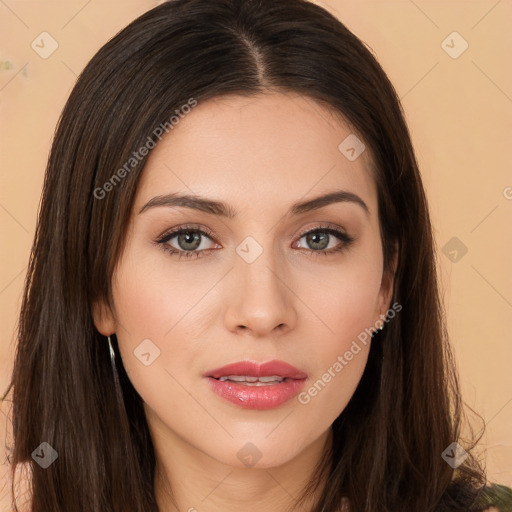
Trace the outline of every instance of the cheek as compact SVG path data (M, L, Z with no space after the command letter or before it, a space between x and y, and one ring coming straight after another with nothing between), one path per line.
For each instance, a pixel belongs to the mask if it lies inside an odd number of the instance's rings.
M161 340L172 337L172 331L180 329L188 320L188 313L204 294L209 283L193 272L183 272L175 262L173 266L153 248L145 251L138 251L134 249L127 256L119 268L114 284L114 296L118 322L121 330L125 329L129 334L129 338L134 341L149 338Z
M307 387L296 397L313 424L313 430L317 430L332 424L343 411L352 397L362 376L368 357L370 343L365 344L355 340L335 350L325 352L325 360L321 370L313 376Z
M117 325L117 336L124 367L130 377L137 383L140 370L144 372L145 378L155 379L155 368L162 366L163 358L174 357L181 352L175 344L164 343L183 325L179 322L186 314L186 304L190 303L186 295L194 289L193 285L184 289L165 272L151 264L149 260L135 251L126 256L116 274L113 291ZM171 348L176 348L173 354L167 354ZM143 363L152 362L147 366ZM151 372L144 371L151 369Z
M315 421L320 422L332 422L343 410L352 396L362 376L367 360L370 347L372 330L378 317L376 313L382 274L380 260L371 255L364 257L347 259L344 265L340 265L339 270L316 274L315 279L316 285L309 284L308 301L317 320L310 322L316 324L318 330L312 332L315 350L308 350L308 358L314 361L313 366L318 369L311 381L310 385L299 398L299 403L322 412Z
M176 263L173 271L166 258L146 250L139 251L132 246L119 267L113 284L114 301L117 325L117 335L123 365L132 383L146 402L157 400L162 390L168 390L168 405L181 397L181 383L190 377L189 373L201 358L205 348L197 341L204 338L203 332L218 315L213 314L218 302L213 306L205 297L212 286L219 278L215 272L192 272L176 271Z
M308 280L301 292L311 306L312 311L322 324L323 339L326 345L326 350L329 351L329 347L342 349L364 329L372 327L378 318L378 308L382 277L382 267L380 259L375 257L364 258L364 254L358 253L357 257L349 257L338 266L318 271L313 279Z
M373 297L359 289L343 288L347 293L339 293L333 301L324 305L326 317L330 317L329 326L332 331L323 336L315 336L314 351L309 349L309 360L314 362L315 373L311 377L308 387L298 396L298 402L311 412L310 416L316 429L332 423L344 410L354 393L365 369L371 344L371 333L369 329L373 324L373 307L371 307Z

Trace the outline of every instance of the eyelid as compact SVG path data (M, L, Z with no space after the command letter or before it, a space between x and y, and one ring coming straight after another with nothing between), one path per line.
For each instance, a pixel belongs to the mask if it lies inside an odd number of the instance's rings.
M344 235L348 238L350 238L348 234L345 229L331 223L325 222L326 223L321 223L305 229L301 231L299 235L295 235L301 239L304 235L310 234L308 233L323 230L332 230Z
M207 236L217 243L214 233L208 228L197 225L184 225L168 230L158 237L156 242L165 243L175 235L188 230L198 232ZM300 239L311 232L317 231L322 229L335 231L345 235L348 238L350 238L344 229L328 223L321 223L320 225L316 225L312 227L306 228L297 235L292 236L292 240L297 237Z
M198 232L207 236L217 243L213 231L206 227L198 225L189 224L185 224L177 227L166 230L163 234L156 238L156 242L163 243L167 242L171 238L181 232L187 231L191 231Z
M168 241L183 232L190 231L196 232L206 236L219 245L213 232L208 228L200 225L186 224L168 230L158 237L155 243L164 250L172 255L178 254L178 257L197 255L198 258L202 254L216 249L204 249L200 251L187 251L166 247ZM320 255L326 255L340 251L355 241L355 237L348 234L345 229L328 222L320 223L303 229L299 234L292 237L292 240L299 240L310 233L319 231L323 231L339 239L342 246L332 249L315 251L310 249L303 249L308 253Z

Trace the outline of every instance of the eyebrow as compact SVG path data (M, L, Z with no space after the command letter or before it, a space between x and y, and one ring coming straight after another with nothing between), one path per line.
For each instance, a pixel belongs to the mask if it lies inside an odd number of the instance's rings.
M151 199L143 206L139 212L140 214L149 209L157 207L185 207L201 211L206 213L224 217L231 219L235 217L238 212L226 203L194 195L182 195L172 193L164 195L156 196ZM287 216L297 215L322 208L331 204L348 202L358 205L369 215L369 209L365 202L357 195L349 191L337 190L306 201L294 203L287 212Z

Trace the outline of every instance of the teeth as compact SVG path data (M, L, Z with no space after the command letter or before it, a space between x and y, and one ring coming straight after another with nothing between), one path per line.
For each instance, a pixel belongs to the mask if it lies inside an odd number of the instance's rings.
M228 380L234 382L243 383L247 385L262 385L262 383L277 383L281 382L286 379L278 376L267 376L261 377L249 376L245 376L231 375L229 376L224 376L219 378L220 381L224 381Z
M224 376L219 379L223 381L228 380L238 382L257 382L258 378L257 377L247 376L229 375L231 376Z
M284 380L284 378L276 376L269 376L265 377L260 377L259 380L261 382L267 382L278 381L280 382Z

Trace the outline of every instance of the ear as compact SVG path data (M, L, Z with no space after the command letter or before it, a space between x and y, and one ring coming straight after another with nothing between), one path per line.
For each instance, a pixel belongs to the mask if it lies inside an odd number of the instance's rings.
M378 306L379 309L378 314L386 315L384 314L390 309L393 292L395 276L398 263L398 242L395 241L394 246L393 255L391 261L391 268L384 270L379 293Z
M92 303L92 309L93 321L97 330L104 336L109 336L116 332L115 321L111 309L103 300L99 300Z

